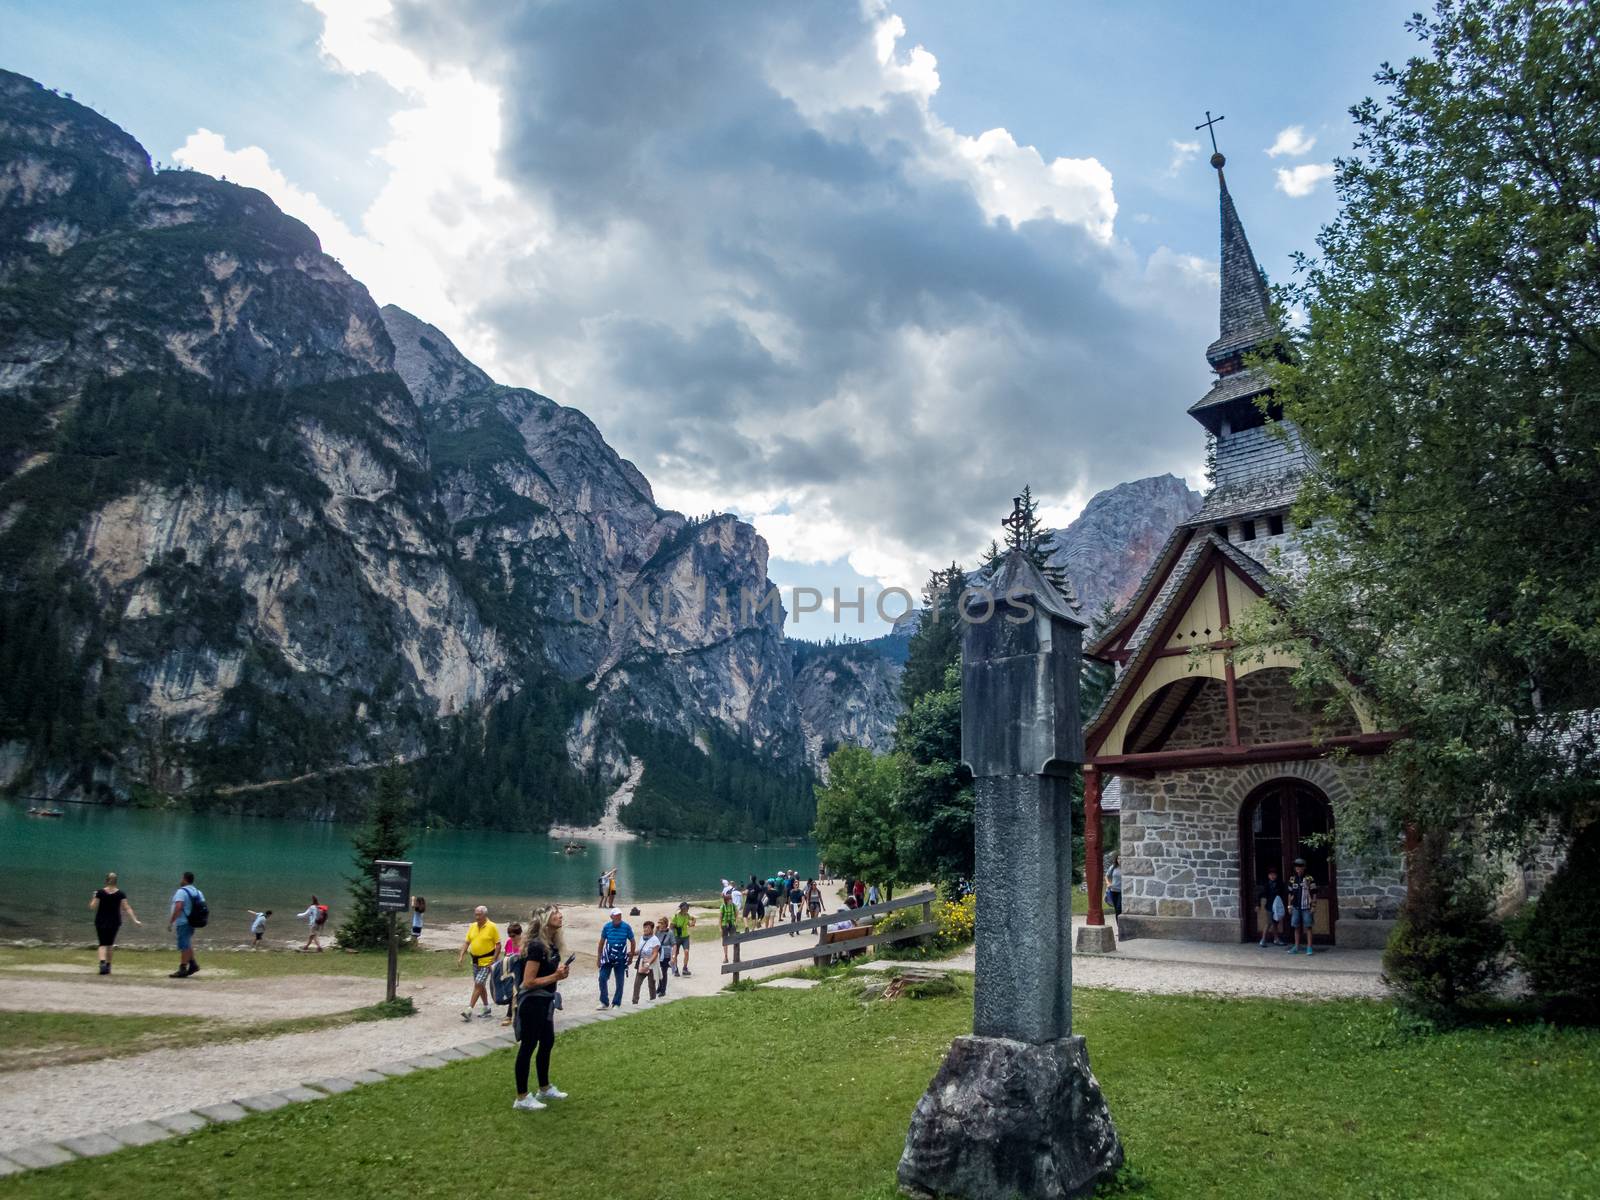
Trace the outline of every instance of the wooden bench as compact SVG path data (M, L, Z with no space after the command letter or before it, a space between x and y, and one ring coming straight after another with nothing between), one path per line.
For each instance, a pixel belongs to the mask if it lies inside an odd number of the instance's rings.
M874 930L871 924L840 930L827 930L819 942L819 946L833 946L869 938ZM841 951L816 957L815 962L820 965L865 953L865 947L855 948L847 947Z

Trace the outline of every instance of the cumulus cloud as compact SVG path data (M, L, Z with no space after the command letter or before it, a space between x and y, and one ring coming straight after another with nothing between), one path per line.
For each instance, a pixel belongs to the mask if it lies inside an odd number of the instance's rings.
M1304 164L1289 168L1280 168L1276 170L1276 188L1292 198L1300 198L1309 195L1324 181L1332 177L1336 168L1330 163L1325 164Z
M1275 157L1283 156L1297 157L1310 153L1316 142L1315 136L1307 135L1302 125L1292 125L1281 130L1272 145L1264 151L1268 156Z
M396 92L389 140L374 151L387 180L354 231L296 199L327 243L375 293L437 324L496 376L582 408L650 478L661 501L685 511L732 510L756 522L778 559L814 565L840 561L882 584L918 587L929 568L984 547L1024 481L1063 520L1097 489L1137 475L1197 466L1202 439L1182 411L1206 386L1201 350L1214 333L1215 264L1169 253L1141 259L1117 236L1114 179L1087 146L1049 155L1001 130L958 131L938 115L938 60L882 2L837 0L801 5L505 3L473 0L446 7L405 0L310 0L325 17L320 53L334 70L379 76ZM217 142L204 151L234 179L247 161L265 180L270 163ZM266 190L281 200L293 187L279 175Z

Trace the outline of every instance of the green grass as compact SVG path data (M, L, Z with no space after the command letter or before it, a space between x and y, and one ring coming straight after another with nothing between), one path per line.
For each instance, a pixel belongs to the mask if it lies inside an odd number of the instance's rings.
M274 978L294 976L331 975L382 978L387 972L386 952L347 953L339 951L302 954L294 951L202 950L197 951L203 968L215 976L225 970L240 978ZM28 967L16 977L43 978L52 967L79 968L70 972L75 977L95 967L97 952L93 947L0 948L0 976L9 968ZM125 977L150 978L143 973L157 971L163 975L177 966L177 952L172 949L118 947L113 960L114 979ZM409 975L434 977L459 973L453 952L403 951L398 961L402 984Z
M807 993L762 988L681 1003L559 1036L553 1077L573 1098L543 1113L513 1113L510 1051L203 1131L188 1138L0 1182L0 1197L165 1196L179 1179L185 1194L224 1197L448 1195L524 1196L533 1191L580 1200L747 1197L784 1190L813 1199L889 1200L909 1115L954 1036L970 1028L970 981L956 997L861 1005L853 979L832 980ZM1600 1033L1512 1023L1421 1038L1402 1036L1385 1006L1368 1002L1310 1004L1078 991L1075 1014L1127 1150L1129 1164L1114 1192L1150 1198L1303 1194L1319 1197L1557 1197L1599 1194ZM523 1167L533 1150L538 1186Z
M408 998L401 997L392 1005L387 1001L347 1012L261 1022L230 1022L181 1016L130 1016L74 1013L0 1012L0 1072L133 1055L157 1049L171 1049L225 1041L247 1040L334 1028L353 1023L411 1015L415 1011Z

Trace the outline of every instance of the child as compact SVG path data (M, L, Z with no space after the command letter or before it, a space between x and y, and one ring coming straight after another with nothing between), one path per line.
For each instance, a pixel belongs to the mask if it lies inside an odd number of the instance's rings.
M724 964L728 962L728 948L727 939L738 933L737 924L739 911L733 900L734 892L730 889L723 892L719 916L723 938Z
M513 980L506 1003L507 1015L502 1022L502 1026L511 1026L513 1019L513 1011L516 1000L515 962L511 961L521 955L523 927L519 922L511 922L507 929L508 936L504 947L502 961L506 966L507 975Z
M253 917L251 928L254 938L251 950L259 949L266 927L267 920L272 914L271 910L260 911L246 909Z
M426 909L426 902L424 897L415 895L412 899L412 935L415 942L419 942L423 931L423 920Z

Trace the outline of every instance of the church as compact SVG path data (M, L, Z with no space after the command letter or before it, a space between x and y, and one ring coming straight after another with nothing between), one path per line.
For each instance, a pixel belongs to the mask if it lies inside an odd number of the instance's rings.
M1365 947L1383 946L1405 891L1398 843L1392 857L1379 861L1342 856L1336 849L1335 811L1395 735L1379 728L1353 688L1339 696L1335 715L1299 696L1290 682L1296 661L1283 655L1229 657L1231 623L1293 578L1306 562L1290 510L1310 457L1295 429L1270 399L1270 382L1252 361L1280 340L1267 289L1226 183L1222 154L1212 156L1221 194L1220 334L1205 351L1215 381L1187 411L1204 429L1214 450L1213 485L1198 513L1173 531L1128 604L1084 651L1116 668L1116 684L1085 728L1085 791L1091 924L1098 924L1102 890L1099 849L1102 806L1119 811L1124 936L1236 942L1260 937L1255 887L1272 866L1286 879L1296 857L1303 857L1318 885L1317 944Z

